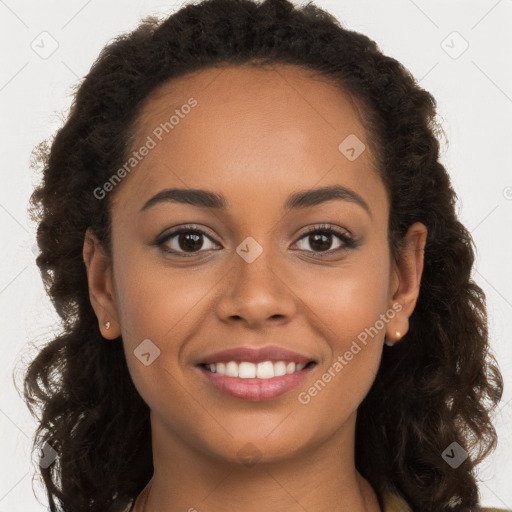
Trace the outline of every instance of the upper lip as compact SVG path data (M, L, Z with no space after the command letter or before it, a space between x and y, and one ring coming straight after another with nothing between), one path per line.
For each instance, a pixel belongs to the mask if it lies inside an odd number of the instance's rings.
M276 346L268 346L257 349L249 347L239 347L216 352L206 356L201 360L199 364L211 364L220 362L239 361L245 361L254 363L258 363L266 361L277 361L294 362L300 364L306 364L315 359L287 349Z

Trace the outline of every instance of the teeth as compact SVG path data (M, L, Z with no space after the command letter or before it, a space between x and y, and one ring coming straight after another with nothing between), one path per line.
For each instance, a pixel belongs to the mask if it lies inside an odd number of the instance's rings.
M227 363L225 371L225 375L228 376L234 377L238 377L239 373L238 365L236 362L232 361ZM212 367L213 365L213 371L216 371L216 365L214 364L209 366Z
M274 363L274 375L277 376L281 376L287 374L286 363L282 361L280 361Z
M264 379L266 379L271 378L275 376L274 373L273 363L271 361L267 361L265 362L259 363L256 368L256 374L257 378ZM245 363L248 364L250 363Z
M222 362L207 365L211 372L227 376L243 378L250 378L269 379L275 377L293 373L301 370L307 365L293 362L276 361L278 362L266 361L256 364L249 362L242 362L238 363L234 361L230 361L226 363Z
M255 378L256 376L257 367L252 363L248 362L242 362L239 364L238 373L238 377L241 378Z

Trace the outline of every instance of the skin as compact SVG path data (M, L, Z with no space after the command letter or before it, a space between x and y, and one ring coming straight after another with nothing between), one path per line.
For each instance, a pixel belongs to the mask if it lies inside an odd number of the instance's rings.
M205 69L161 86L148 97L138 121L134 149L139 148L154 129L192 96L199 102L112 192L112 261L89 229L83 246L91 299L103 337L113 340L121 334L131 378L151 411L154 473L145 512L189 510L228 511L380 511L376 493L355 468L354 457L356 411L372 384L380 362L384 337L393 343L405 334L419 293L427 229L422 223L412 224L406 237L406 251L393 261L387 241L389 199L385 188L375 171L367 135L350 98L328 82L294 66L282 65L261 70L247 66ZM222 393L202 378L194 363L209 353L240 346L261 347L275 344L309 356L318 363L300 385L276 399L251 403ZM298 400L298 394L312 386L350 347L359 334L372 325L395 304L402 306L324 388L305 405ZM294 192L336 184L351 188L369 205L371 215L355 202L336 200L287 213L282 208L288 196ZM161 190L172 187L204 189L224 195L230 205L225 211L164 201L141 213L144 203ZM164 249L186 252L176 236L162 248L151 244L163 232L190 222L206 233L201 247L188 258L166 253ZM345 243L332 234L328 257L321 258L322 249L303 233L308 227L326 224L359 240L359 246L336 252ZM351 162L337 147L351 133L366 144L366 150ZM161 354L147 367L132 353L143 339L151 339ZM235 250L247 236L253 237L264 251L249 264ZM258 462L247 466L237 453L244 446L252 449Z

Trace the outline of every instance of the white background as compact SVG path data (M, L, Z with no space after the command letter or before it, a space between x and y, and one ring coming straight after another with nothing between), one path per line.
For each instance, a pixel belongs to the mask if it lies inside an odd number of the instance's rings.
M384 52L403 63L435 97L449 145L443 143L442 163L447 167L458 195L458 209L461 220L471 231L478 250L473 277L487 294L492 345L505 378L505 396L497 416L497 426L500 437L498 449L482 466L479 474L482 504L512 509L512 441L511 437L512 415L512 345L510 333L512 329L512 228L512 66L512 0L453 1L399 0L388 1L320 0L316 4L334 14L347 28L364 33L376 41ZM30 446L35 424L14 388L12 376L16 366L19 380L24 362L34 353L27 353L28 342L40 344L49 339L57 318L44 291L34 259L35 226L28 220L27 209L29 196L38 178L29 167L30 153L33 147L60 127L71 103L73 88L86 73L104 45L116 35L134 29L143 15L173 13L181 3L169 1L117 0L108 2L76 0L64 2L0 0L0 34L2 46L2 61L0 74L2 185L0 192L0 219L2 238L0 249L0 309L2 321L2 351L0 369L1 478L0 485L0 512L42 511L47 509L34 497L34 490L44 504L44 491L36 482L31 487L36 465L30 462ZM45 49L51 48L51 40L45 31L59 44L57 50L45 60L30 47L45 38ZM465 43L469 44L468 49L455 59Z

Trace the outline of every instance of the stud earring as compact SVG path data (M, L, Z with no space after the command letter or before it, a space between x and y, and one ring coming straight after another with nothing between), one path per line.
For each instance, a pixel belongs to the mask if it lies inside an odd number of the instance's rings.
M104 324L106 326L104 327L108 330L109 329L111 325L109 321L108 321Z
M396 342L400 340L401 336L401 333L398 331L396 331L396 334L397 340L394 342L390 342L387 338L386 336L385 339L385 345L389 346L393 346L394 344Z

